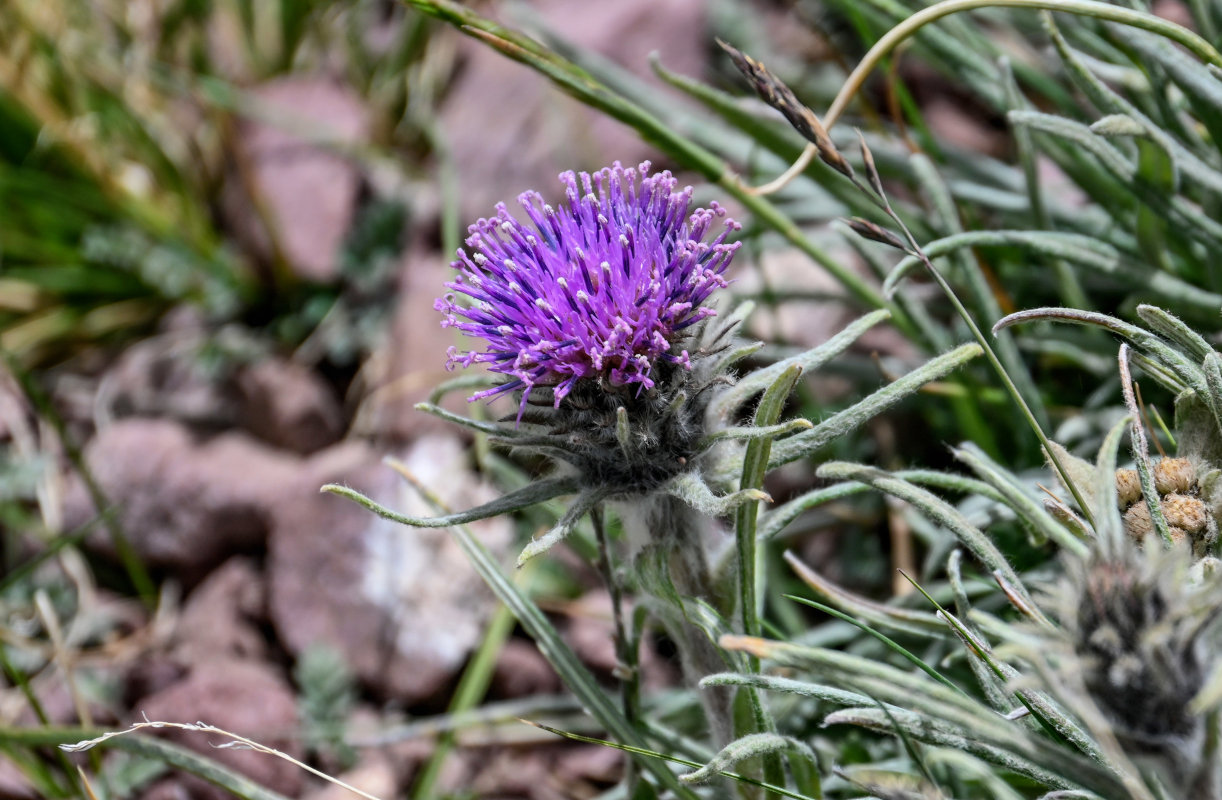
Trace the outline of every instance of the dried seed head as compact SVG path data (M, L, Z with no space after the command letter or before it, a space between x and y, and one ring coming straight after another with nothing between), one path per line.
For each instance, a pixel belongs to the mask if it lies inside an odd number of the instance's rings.
M1125 513L1123 519L1125 530L1132 539L1140 544L1146 536L1153 532L1153 524L1148 506L1144 500L1132 505Z
M1163 458L1153 464L1152 477L1160 499L1160 505L1173 543L1189 540L1194 557L1199 558L1208 554L1216 541L1218 527L1213 508L1201 497L1209 492L1202 492L1194 462L1186 458ZM1142 495L1138 472L1125 469L1116 471L1117 503L1124 514L1123 519L1126 532L1140 546L1154 528L1149 506Z
M1169 525L1180 529L1195 539L1201 533L1206 529L1209 519L1209 513L1207 508L1201 500L1193 496L1181 494L1168 494L1162 498L1162 505L1163 511Z
M1118 500L1118 504L1121 510L1127 509L1131 505L1141 498L1141 490L1140 481L1137 471L1130 469L1117 470L1115 476Z
M1179 759L1186 743L1202 733L1203 719L1191 709L1191 701L1204 685L1216 658L1216 649L1208 639L1210 622L1222 608L1217 583L1199 591L1186 580L1187 559L1183 548L1148 548L1146 553L1131 551L1109 561L1098 557L1073 565L1058 594L1060 618L1076 669L1089 696L1112 724L1123 746L1136 752L1168 753Z
M866 239L881 243L902 251L907 251L907 244L894 233L882 227L871 221L858 217L854 217L847 220L849 227L856 233Z
M1194 490L1196 483L1195 470L1191 462L1184 458L1165 458L1158 461L1154 466L1153 473L1156 489L1160 495L1176 493L1184 494Z
M1149 508L1145 500L1140 500L1129 508L1124 514L1123 521L1126 533L1139 546L1143 544L1147 536L1153 534L1155 529ZM1187 533L1184 529L1177 526L1168 518L1169 533L1173 542L1178 543L1186 539Z
M718 44L727 52L735 66L748 80L759 97L766 103L781 113L794 128L817 148L820 159L837 171L849 178L854 177L852 168L833 143L827 130L814 112L798 100L790 88L760 62L719 39Z

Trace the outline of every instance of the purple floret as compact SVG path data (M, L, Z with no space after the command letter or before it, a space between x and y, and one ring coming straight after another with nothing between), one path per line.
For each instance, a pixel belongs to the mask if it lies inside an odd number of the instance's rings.
M554 209L536 192L526 192L517 198L531 223L524 226L500 203L495 219L480 219L470 227L466 243L472 254L461 251L452 266L461 274L446 287L469 298L467 306L455 304L455 293L438 299L433 306L446 316L441 325L487 341L485 351L449 349L447 368L482 363L512 379L469 398L475 400L523 388L522 408L532 386L553 386L556 407L580 379L602 376L614 385L639 384L641 389L653 388L653 366L663 360L690 367L688 352L671 353L673 343L691 326L716 312L702 305L715 289L727 286L723 274L739 244L725 242L728 233L741 227L727 217L718 236L704 242L715 219L726 214L716 202L689 213L692 187L675 192L677 182L668 171L648 176L649 162L626 170L618 163L595 174L567 172L559 176L566 189L564 202Z

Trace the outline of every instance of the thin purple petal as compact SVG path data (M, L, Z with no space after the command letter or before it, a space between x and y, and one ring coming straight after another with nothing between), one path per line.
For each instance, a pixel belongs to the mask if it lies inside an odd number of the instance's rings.
M434 305L445 317L441 324L486 341L486 350L449 351L447 368L481 363L512 380L470 398L492 397L524 386L526 395L536 385L552 386L557 407L579 379L602 377L617 385L638 384L638 390L653 388L652 370L661 359L690 369L688 353L672 354L672 346L684 330L715 313L703 304L714 291L727 285L723 274L740 243L726 243L727 234L740 228L716 203L690 212L692 187L676 192L677 182L668 171L649 176L649 162L627 170L618 163L595 174L567 172L560 176L566 199L554 209L537 192L526 192L517 198L530 223L524 225L499 203L494 218L477 220L468 230L469 255L460 251L452 266L460 273ZM724 218L722 229L712 241L705 241L715 218ZM465 295L467 304L457 305L455 295Z

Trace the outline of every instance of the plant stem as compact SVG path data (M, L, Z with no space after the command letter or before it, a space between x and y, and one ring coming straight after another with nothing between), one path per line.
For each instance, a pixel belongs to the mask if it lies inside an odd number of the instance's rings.
M757 546L757 525L759 501L748 501L737 508L735 529L738 565L739 600L742 628L745 635L757 637L762 635L757 592L759 557ZM780 374L765 391L756 410L754 423L758 428L775 425L787 400L802 375L801 366L793 365ZM771 453L772 438L765 437L749 441L744 456L740 489L761 488L763 483ZM743 688L747 693L756 732L775 732L775 724L756 688ZM763 757L764 782L779 786L785 779L783 764L779 753L769 753ZM749 672L757 675L760 670L760 661L755 655L748 655ZM769 790L766 796L772 798L775 794Z
M849 75L821 121L829 131L842 115L869 75L893 50L928 24L955 13L993 7L1030 8L1088 16L1132 26L1163 36L1180 44L1207 63L1222 68L1222 54L1205 39L1180 25L1150 14L1094 0L945 0L920 10L900 22L875 43ZM816 145L808 144L797 161L779 177L750 191L757 195L766 195L778 191L803 172L817 154Z
M636 647L624 618L622 586L616 575L610 552L610 548L605 526L604 507L600 504L591 509L590 516L596 539L598 553L597 564L610 595L619 681L624 716L633 727L640 727L641 714L640 695L640 673ZM640 776L632 759L625 761L625 784L628 788L628 797L634 797Z
M1040 442L1044 451L1089 523L1094 526L1094 519L1090 508L1051 445L1050 441L1006 370L971 315L947 281L934 266L902 219L895 213L885 195L876 195L862 185L861 190L878 197L881 207L900 228L908 242L912 255L918 257L952 304L957 314L965 323L1016 404Z
M623 673L620 677L622 699L625 715L633 725L638 725L641 718L639 665L636 650L623 613L623 588L616 575L610 553L609 541L606 532L603 506L600 504L593 509L590 515L596 538L598 550L598 567L607 586L611 601L617 659Z

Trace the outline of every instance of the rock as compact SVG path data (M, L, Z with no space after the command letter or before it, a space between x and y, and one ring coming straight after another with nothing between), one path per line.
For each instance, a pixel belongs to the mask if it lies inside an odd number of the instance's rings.
M231 794L193 775L186 773L171 773L171 776L161 778L153 782L140 793L140 800L226 800L233 798Z
M564 630L567 639L575 654L588 666L605 675L610 675L616 671L619 664L614 637L614 629L610 596L605 589L596 589L586 593L568 607L568 620Z
M330 386L315 372L292 362L267 359L242 369L237 375L236 383L241 396L240 424L255 436L277 447L301 454L309 454L335 443L343 433L344 422L342 410Z
M345 653L355 674L378 694L412 705L435 697L449 683L483 633L484 624L495 603L448 532L440 529L410 529L383 519L344 498L316 492L319 485L328 481L348 484L390 507L417 516L432 516L436 513L365 445L347 445L324 452L307 462L305 484L276 511L269 545L270 614L281 641L294 656L316 643L326 643ZM420 439L404 456L404 464L451 507L459 510L489 500L496 495L467 470L465 447L456 438L433 436ZM476 535L495 552L506 548L513 528L507 519L496 518L471 525Z
M620 751L599 745L577 744L565 746L557 754L553 771L563 784L567 786L577 782L595 782L604 786L614 785L622 774L625 755Z
M140 719L142 715L150 720L192 723L199 721L248 738L299 759L303 756L300 745L290 734L297 727L297 712L293 692L286 681L268 666L257 662L238 660L216 660L194 667L186 678L138 702L133 709L134 718ZM167 728L161 731L166 738L205 755L245 775L267 788L291 796L300 793L304 782L300 768L282 759L250 750L219 749L215 746L227 740L218 735ZM201 796L188 780L188 796Z
M455 80L440 111L440 121L459 171L463 220L492 215L495 202L504 201L514 208L514 198L527 189L537 189L553 201L561 194L555 175L570 168L599 169L617 159L632 165L654 153L634 131L560 94L548 81L526 67L515 64L482 43L466 40L459 45L466 60L462 73ZM704 5L683 0L619 0L613 3L573 3L562 0L542 0L531 5L532 19L577 47L589 50L656 84L648 63L649 53L660 50L668 68L691 75L701 75L707 46ZM489 126L494 125L497 136L488 136Z
M590 668L609 678L618 671L619 663L616 651L615 635L610 594L604 589L597 589L588 592L570 605L567 625L563 629L564 635L577 656ZM678 679L673 670L660 658L649 639L643 637L638 655L642 684L646 689L655 689L674 685ZM625 600L623 612L627 621L632 617L631 601Z
M511 638L505 642L498 656L490 688L491 693L494 697L506 699L555 693L561 690L560 679L533 642L518 638Z
M177 331L150 338L127 347L112 366L104 374L97 388L96 405L109 420L131 417L168 417L192 424L216 428L234 424L237 416L237 398L232 388L219 376L206 369L198 354L204 345L202 331Z
M563 744L534 746L525 751L519 748L483 748L471 751L477 771L463 787L480 796L491 797L520 797L535 800L565 800L569 798L594 797L614 785L622 773L622 752L596 745Z
M1150 9L1151 13L1192 30L1195 28L1195 22L1189 5L1179 0L1155 0Z
M336 255L353 219L361 183L361 173L350 160L315 142L320 140L350 146L368 139L370 123L367 109L352 91L321 76L294 76L273 81L251 89L252 99L261 108L261 119L242 119L236 139L244 175L231 178L225 187L222 210L228 222L250 247L270 261L273 256L271 239L253 211L250 193L269 218L282 254L299 277L314 282L330 282L338 276Z
M43 795L26 779L24 775L13 762L7 759L0 759L0 800L38 800Z
M31 684L42 711L50 725L66 726L82 724L82 717L78 712L77 700L64 680L62 673L57 670L53 673L40 675ZM90 723L103 727L116 721L115 710L103 704L103 700L94 693L82 689L79 682L80 699L85 703ZM105 685L115 677L116 670L110 667L100 667L93 669L78 669L74 679L87 685ZM24 698L19 695L8 701L17 709L16 722L18 727L38 726L42 723Z
M188 666L162 653L147 653L140 656L131 666L124 677L123 702L125 707L132 707L143 698L157 693L184 679L189 671Z
M258 626L266 617L266 588L262 577L250 559L238 556L228 560L210 574L188 597L177 626L172 653L178 661L185 664L206 662L217 658L261 660L266 654L267 644Z
M557 791L559 787L550 769L550 754L543 748L533 748L524 752L517 749L496 749L489 752L482 749L474 758L475 774L465 788L479 796L560 799L570 796Z
M444 284L455 276L447 263L435 255L411 251L405 257L400 292L390 335L387 340L385 358L373 360L372 365L384 364L385 374L370 376L378 387L365 402L365 410L353 426L361 433L376 433L402 440L411 440L430 433L455 434L460 430L457 426L430 414L416 410L415 405L426 400L437 385L458 376L460 372L448 373L445 368L447 347L461 344L453 329L441 329L442 316L432 308L434 300L446 292ZM465 399L471 391L457 391L449 394L442 402L443 407L455 413L469 415L472 409Z
M356 766L335 777L356 788L378 798L391 798L399 795L399 782L395 765L388 755L378 750L366 750ZM303 800L350 800L355 796L351 791L335 784L324 783L320 787L302 794Z
M266 511L270 498L276 496L293 479L296 462L263 446L243 434L229 433L198 444L184 427L172 421L134 418L120 421L101 430L85 449L85 461L108 501L116 506L120 524L136 553L149 567L169 570L189 581L196 580L229 553L255 550L263 545L268 527ZM84 524L98 513L82 483L76 478L66 493L64 523L67 530ZM107 532L99 531L90 538L91 544L113 555L113 545Z

